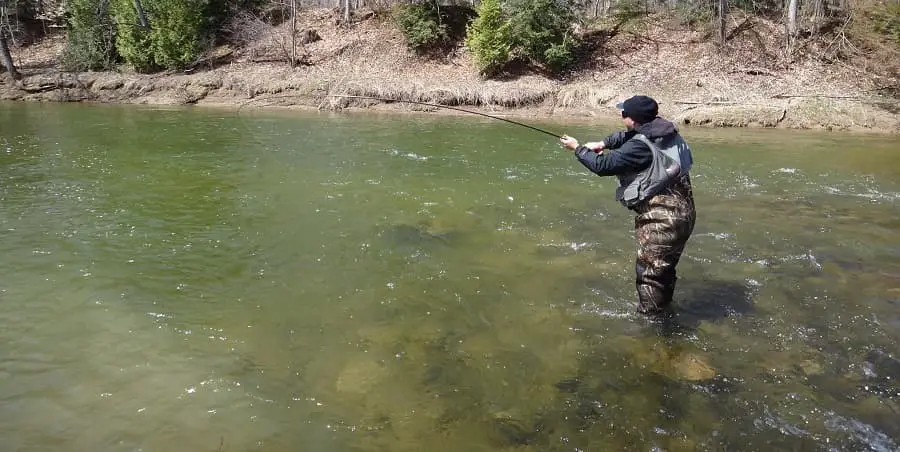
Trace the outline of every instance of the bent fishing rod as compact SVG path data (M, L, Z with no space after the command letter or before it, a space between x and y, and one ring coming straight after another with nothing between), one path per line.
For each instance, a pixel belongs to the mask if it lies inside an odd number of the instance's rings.
M498 120L504 121L540 132L554 137L559 139L561 136L557 134L529 125L512 120L483 113L451 106L425 102L405 100L399 100L367 96L345 95L329 95L329 97L337 97L352 98L377 100L387 102L399 102L416 104L440 108L444 108L482 116Z
M371 96L347 95L327 95L327 97L331 97L350 98L376 100L389 103L394 102L408 103L429 106L439 108L444 108L482 116L492 119L499 120L521 126L553 137L559 139L563 138L558 134L551 132L526 124L521 123L516 121L483 113L451 106L425 102L417 101L394 99ZM276 96L279 97L298 97L296 96Z

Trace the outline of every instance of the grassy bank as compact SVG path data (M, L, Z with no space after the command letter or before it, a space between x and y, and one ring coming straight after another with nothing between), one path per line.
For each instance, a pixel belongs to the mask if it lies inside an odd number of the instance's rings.
M897 82L847 65L781 55L781 26L758 18L734 18L741 22L723 49L713 43L708 31L688 28L671 21L648 20L596 38L587 62L563 77L552 77L524 69L492 81L480 77L469 53L460 45L443 57L427 59L412 53L403 45L404 36L382 14L361 14L350 26L335 26L336 12L326 9L305 11L298 19L298 30L318 38L301 46L302 64L292 68L284 61L282 44L289 31L286 24L252 36L241 46L220 46L209 53L206 60L187 71L138 75L125 69L113 72L64 72L59 67L65 39L55 35L12 52L23 76L19 82L4 80L0 86L0 98L27 101L79 101L112 103L216 105L249 108L297 106L335 110L361 108L430 110L418 105L329 97L336 94L380 97L438 103L525 116L615 118L615 103L633 94L648 94L660 100L661 114L682 124L725 127L765 127L900 132L897 99L886 95L883 88Z

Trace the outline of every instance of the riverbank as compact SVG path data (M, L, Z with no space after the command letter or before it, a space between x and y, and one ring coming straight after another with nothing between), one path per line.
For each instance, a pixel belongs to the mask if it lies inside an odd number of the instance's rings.
M891 81L846 65L825 63L814 58L789 60L780 54L780 26L750 18L721 51L702 30L692 30L669 23L642 24L599 39L588 63L564 80L524 71L501 80L482 80L467 53L461 46L444 58L427 60L406 50L402 36L385 17L368 13L348 27L335 26L335 16L332 10L312 10L298 17L298 28L307 42L297 50L301 64L291 69L285 61L281 43L288 32L285 25L255 35L240 47L223 46L214 50L207 61L183 73L136 74L128 71L71 73L60 70L59 60L64 44L63 36L51 36L13 53L24 77L17 84L5 79L0 84L0 100L152 104L187 104L246 108L273 106L330 109L374 109L437 110L417 105L332 97L336 95L372 96L443 104L526 117L577 118L616 118L615 103L633 94L648 94L660 100L661 114L682 124L719 127L760 127L839 130L900 133L900 118L895 99L879 94Z

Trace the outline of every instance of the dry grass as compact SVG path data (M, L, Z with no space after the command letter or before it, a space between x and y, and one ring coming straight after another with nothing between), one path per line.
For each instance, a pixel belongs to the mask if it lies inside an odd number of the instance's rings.
M455 106L469 105L491 107L522 108L540 105L555 94L555 90L535 87L526 83L498 84L483 86L475 86L464 84L458 84L442 86L429 86L413 80L385 82L380 83L374 80L350 81L343 84L336 84L329 94L381 97L390 100L404 100L433 103Z
M576 83L562 87L557 91L554 106L559 108L568 109L589 108L594 109L611 103L614 104L623 98L623 93L610 86L599 86L592 83Z

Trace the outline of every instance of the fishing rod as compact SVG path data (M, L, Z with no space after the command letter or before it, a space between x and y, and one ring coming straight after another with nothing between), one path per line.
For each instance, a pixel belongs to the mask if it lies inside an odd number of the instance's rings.
M493 119L504 121L540 132L559 139L563 138L560 135L526 124L521 123L516 121L479 112L451 106L417 101L391 99L369 96L345 95L329 95L329 97L340 97L377 100L387 102L399 102L416 104L440 108L444 108L482 116Z
M451 106L425 102L406 100L393 99L370 96L348 95L327 95L327 97L332 97L351 98L376 100L384 102L398 102L415 104L454 110L486 117L492 119L500 120L527 128L553 137L559 139L563 138L560 135L526 124L521 123L516 121L483 113ZM302 97L299 95L287 95L285 96L278 96L267 98L262 98L259 100L263 100L286 97ZM247 103L240 105L239 109L245 105Z

